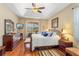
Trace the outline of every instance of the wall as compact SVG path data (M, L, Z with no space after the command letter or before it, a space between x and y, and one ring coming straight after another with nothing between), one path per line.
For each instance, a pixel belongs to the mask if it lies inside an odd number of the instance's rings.
M48 20L44 20L40 21L41 25L40 24L41 29L39 30L44 31L48 31Z
M14 27L16 33L16 24L18 19L16 15L10 10L8 9L10 8L8 8L3 4L0 3L0 47L2 44L2 37L4 34L4 19L11 19L14 23L14 25L15 29Z
M59 18L59 25L58 29L61 30L62 28L66 30L68 34L69 33L72 34L72 36L73 36L73 10L72 9L74 6L74 4L72 4L70 5L63 10L53 16L49 21L49 30L51 27L51 20L57 17ZM74 38L75 37L71 37L69 39L74 42L74 46L76 44L74 40Z

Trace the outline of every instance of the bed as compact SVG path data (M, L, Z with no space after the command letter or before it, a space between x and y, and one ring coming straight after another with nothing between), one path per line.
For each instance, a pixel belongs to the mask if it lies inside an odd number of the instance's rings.
M45 46L50 46L59 45L59 42L58 42L60 38L58 34L57 36L56 32L55 34L53 33L51 37L47 36L46 37L40 34L32 34L32 51L36 48L34 47Z

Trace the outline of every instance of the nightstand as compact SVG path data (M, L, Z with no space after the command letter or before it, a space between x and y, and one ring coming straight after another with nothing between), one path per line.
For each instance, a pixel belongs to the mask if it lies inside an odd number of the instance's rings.
M60 50L65 52L65 48L68 47L73 47L73 42L65 40L60 39L59 42L59 48Z

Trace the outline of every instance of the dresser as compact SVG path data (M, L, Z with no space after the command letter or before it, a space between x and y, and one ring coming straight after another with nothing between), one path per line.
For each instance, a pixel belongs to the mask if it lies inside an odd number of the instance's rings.
M59 49L64 52L65 52L66 47L73 47L73 42L65 40L60 39L59 42Z
M23 37L22 33L18 33L20 34L11 35L5 34L7 35L3 35L3 46L7 46L5 48L6 51L10 51L14 49L15 47L16 49L16 45L17 46L19 41L24 39L23 38Z
M0 46L0 56L4 55L5 53L5 46Z
M11 35L3 35L3 46L7 46L5 48L6 51L11 51L13 47L13 36Z

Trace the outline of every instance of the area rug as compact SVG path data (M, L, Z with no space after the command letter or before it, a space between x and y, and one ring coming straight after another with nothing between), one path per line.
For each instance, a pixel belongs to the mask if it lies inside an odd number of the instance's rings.
M50 49L46 50L40 50L36 52L36 56L65 56L65 53L64 53L58 49Z

